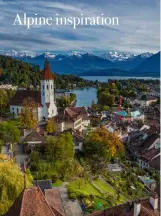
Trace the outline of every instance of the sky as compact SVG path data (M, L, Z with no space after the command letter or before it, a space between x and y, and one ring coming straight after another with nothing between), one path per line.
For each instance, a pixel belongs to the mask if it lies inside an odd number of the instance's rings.
M160 10L159 0L44 0L0 0L0 51L5 50L14 50L27 53L40 52L46 50L60 53L73 51L84 52L98 52L113 51L128 52L137 54L147 52L151 52L155 53L160 50L159 43L160 33L159 29L160 25L159 8ZM39 16L50 17L55 17L56 12L61 16L68 16L79 17L82 12L86 16L98 16L102 14L108 17L119 17L119 26L80 26L73 30L71 26L58 26L54 25L50 26L35 26L29 29L24 26L13 25L17 12L22 16L24 12L29 16L33 16L36 12Z

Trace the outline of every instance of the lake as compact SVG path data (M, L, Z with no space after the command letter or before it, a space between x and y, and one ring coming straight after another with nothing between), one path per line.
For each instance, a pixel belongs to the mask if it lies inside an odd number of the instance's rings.
M76 94L77 99L76 106L85 106L86 108L91 105L92 101L98 102L97 101L97 89L95 88L90 88L86 89L87 88L83 89L79 89L73 90L71 92L75 94ZM93 80L93 81L97 80L101 82L108 82L109 79L117 80L126 79L132 79L130 78L137 79L151 79L155 80L160 78L146 77L130 77L114 76L82 76L83 79L89 80Z
M86 108L91 105L92 101L98 102L97 101L97 89L95 88L84 88L86 89L81 89L71 90L72 93L76 94L77 99L76 106L85 106Z

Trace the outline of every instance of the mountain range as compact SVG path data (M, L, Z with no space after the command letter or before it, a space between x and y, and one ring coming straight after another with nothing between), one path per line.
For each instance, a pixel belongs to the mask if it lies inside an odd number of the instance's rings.
M155 54L147 52L139 55L122 52L113 51L111 52L106 52L99 55L87 53L72 52L72 54L64 54L44 53L40 55L36 55L28 56L24 53L19 53L13 50L11 52L7 51L6 54L11 56L14 58L18 59L34 64L39 65L42 70L44 65L45 57L47 56L50 62L51 70L54 72L61 74L71 74L87 76L106 76L116 75L119 76L147 76L160 77L160 52Z

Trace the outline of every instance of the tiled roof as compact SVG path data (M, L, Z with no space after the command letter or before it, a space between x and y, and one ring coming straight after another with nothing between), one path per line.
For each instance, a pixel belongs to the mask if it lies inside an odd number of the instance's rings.
M61 199L60 193L58 189L48 189L50 190L45 190L45 196L48 203L52 209L55 214L59 216L65 216L65 214Z
M28 142L41 141L43 143L45 141L45 137L43 136L35 130L32 131L32 132L25 137L23 141L24 143Z
M42 71L41 80L54 80L54 77L51 71L49 62L47 59L45 62L44 70Z
M9 210L7 214L4 215L6 216L55 216L51 208L47 202L43 193L42 192L39 187L35 186L33 186L33 187L25 189L23 191L19 197L15 202L11 208Z
M158 149L154 147L148 150L143 151L141 155L142 158L148 161L150 161L156 156L160 153L160 148L158 148Z
M149 148L159 137L159 135L158 134L154 134L152 135L144 141L144 142L141 147L141 149L142 151Z
M40 91L24 90L17 90L15 95L11 98L10 105L15 105L22 106L25 99L30 98L35 101L38 105L39 107L43 106L41 104L41 95Z
M81 118L86 118L87 116L87 112L85 108L86 107L67 107L64 112L66 116L67 116L73 121L75 121L77 119L83 117Z
M159 155L153 159L150 163L149 165L151 165L149 166L157 170L160 170L160 155Z

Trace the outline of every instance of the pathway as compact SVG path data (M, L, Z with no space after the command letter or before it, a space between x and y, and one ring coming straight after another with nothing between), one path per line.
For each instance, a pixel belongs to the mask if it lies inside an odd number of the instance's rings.
M17 144L16 147L15 153L16 163L20 166L23 171L24 169L24 163L25 159L29 158L28 157L28 155L24 153L24 149L22 144Z
M65 212L67 216L83 216L83 213L79 203L78 200L75 200L73 201L68 198L67 188L65 187L69 184L67 182L63 183L60 187L59 185L59 189L61 196Z

